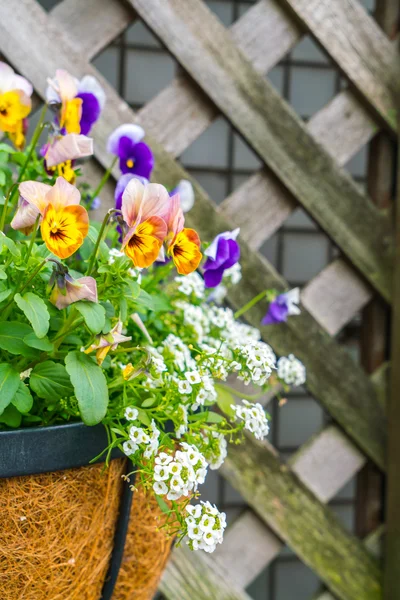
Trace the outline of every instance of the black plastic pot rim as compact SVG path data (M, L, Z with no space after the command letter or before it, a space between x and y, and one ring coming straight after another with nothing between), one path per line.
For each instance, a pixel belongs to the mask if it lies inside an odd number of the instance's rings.
M0 478L28 475L57 471L89 465L95 457L104 452L100 458L95 462L104 462L106 457L105 449L108 445L107 433L105 428L102 424L91 427L85 425L81 422L64 424L44 427L32 427L0 432ZM124 457L124 454L118 449L113 449L111 455L112 459Z

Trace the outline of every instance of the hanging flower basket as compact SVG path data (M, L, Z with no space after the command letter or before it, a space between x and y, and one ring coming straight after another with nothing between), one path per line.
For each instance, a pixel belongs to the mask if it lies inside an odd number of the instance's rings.
M0 61L0 133L6 137L0 144L0 194L4 198L0 211L0 560L0 600L45 600L151 600L174 538L192 550L212 553L223 540L226 516L208 501L196 502L209 469L218 469L226 458L228 442L241 443L245 428L261 441L269 432L269 418L259 400L274 386L285 390L305 382L305 367L293 356L277 358L258 330L238 320L259 302L270 303L262 324L274 327L299 312L299 291L264 290L235 313L221 304L229 289L241 281L239 229L218 233L210 244L202 243L195 229L185 226L185 212L193 206L195 193L189 181L171 182L173 190L149 181L155 163L151 148L144 142L145 131L136 124L122 124L109 134L106 151L115 156L95 191L81 181L78 161L93 154L93 140L87 136L105 106L105 93L91 75L79 80L62 69L49 81L45 102L30 144L25 150L25 137L33 90L31 84ZM91 210L100 206L103 187L118 163L121 174L115 188L115 207L104 211L99 223ZM226 383L229 376L253 388L240 395ZM46 123L47 108L54 109L54 119ZM44 131L49 133L43 147L37 146Z

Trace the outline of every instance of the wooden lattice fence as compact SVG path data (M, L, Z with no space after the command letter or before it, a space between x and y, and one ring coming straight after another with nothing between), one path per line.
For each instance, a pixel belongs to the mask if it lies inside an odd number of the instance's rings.
M187 218L205 240L236 225L241 227L243 281L228 301L237 308L267 287L286 289L285 281L258 251L300 203L341 250L341 254L302 289L303 314L281 328L264 329L262 333L278 354L295 353L307 366L308 388L338 424L327 426L302 447L286 466L281 464L272 446L250 440L231 449L222 473L248 502L249 509L229 528L225 542L211 559L180 548L174 551L160 589L170 599L248 599L244 589L273 559L286 543L318 575L330 591L320 595L319 600L335 597L345 600L378 600L382 594L381 566L368 548L343 528L326 504L370 459L385 471L386 422L385 409L376 390L375 376L369 377L333 338L377 293L390 303L392 296L393 233L391 216L377 209L342 167L380 130L395 134L400 68L394 45L356 0L259 0L227 31L201 0L63 0L48 15L35 0L0 0L0 51L18 71L31 80L39 97L45 95L46 77L63 67L76 75L94 74L106 90L107 102L101 119L94 129L96 163L89 164L88 175L97 180L110 161L105 151L108 134L122 122L140 122L157 159L153 178L171 186L182 178L192 179L197 202ZM163 91L135 114L90 63L91 59L134 21L136 15L143 19L182 66L182 73ZM222 113L266 165L217 206L175 159ZM309 31L336 63L350 84L305 125L263 76L304 36ZM253 308L247 319L258 327L264 309ZM379 532L368 541L375 548Z

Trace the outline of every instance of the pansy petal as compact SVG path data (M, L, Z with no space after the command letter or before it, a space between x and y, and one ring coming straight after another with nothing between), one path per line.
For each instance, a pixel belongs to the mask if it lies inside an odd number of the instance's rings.
M168 206L168 213L166 219L168 230L168 234L170 234L174 237L183 229L184 225L184 216L183 211L181 206L180 197L178 193L170 198Z
M122 205L122 196L128 183L134 178L136 178L144 185L148 183L148 181L146 178L140 177L132 173L126 173L120 177L116 185L114 194L115 204L115 208L120 210Z
M200 251L200 240L197 232L192 229L185 228L180 232L178 234L171 245L169 251L172 256L175 265L179 274L183 275L187 275L196 270L201 261L202 255Z
M84 135L72 134L68 134L55 141L55 143L49 145L45 156L46 160L46 166L51 167L65 162L68 160L74 160L93 155L93 140Z
M19 188L20 196L24 199L30 204L36 207L39 212L43 215L44 212L48 203L48 201L46 197L48 193L52 189L51 186L40 182L32 181L27 181L20 183Z
M220 239L231 239L236 240L240 232L240 227L232 231L227 231L220 234L215 237L213 241L209 246L204 252L205 255L215 260L217 254L218 244Z
M82 92L78 94L77 98L79 98L82 102L81 106L80 125L80 132L86 136L90 131L95 122L97 121L100 115L101 111L100 105L97 98L91 93Z
M153 216L138 225L136 229L131 236L129 240L126 239L126 244L124 248L125 253L132 259L135 267L146 268L155 262L159 254L160 249L167 232L167 227L165 223L160 217Z
M15 73L11 66L4 62L0 60L0 93L3 93L12 90L14 81Z
M50 203L58 210L59 208L71 205L79 205L81 197L79 190L75 186L70 184L62 177L58 177L55 184L48 193L46 198L48 203Z
M122 195L122 204L121 209L124 220L128 225L130 227L134 227L139 221L141 217L143 197L145 187L139 179L133 178L128 183Z
M31 83L25 78L19 75L15 74L14 77L14 81L13 83L14 89L18 89L25 93L29 98L32 95L33 91L33 87Z
M106 98L105 92L96 78L90 75L85 75L78 84L78 94L89 93L94 95L97 99L101 110L104 107Z
M224 268L221 267L217 269L209 270L205 271L204 276L205 287L208 288L213 288L218 286L221 282L223 278Z
M77 205L72 205L55 208L51 203L46 210L41 225L41 231L42 237L48 249L54 254L60 258L65 259L72 255L82 244L88 232L89 224L88 214L85 208Z
M20 197L19 204L18 208L11 222L11 227L16 230L20 230L27 235L30 233L34 225L39 214L40 214L37 208L32 204L31 204L24 199Z
M60 310L79 300L86 300L92 302L98 302L97 293L97 288L95 279L91 277L83 277L76 280L70 277L66 277L64 294L55 286L50 298L50 301Z
M181 207L184 213L190 211L193 206L195 201L195 197L193 187L190 181L183 179L178 184L170 193L171 198L174 194L179 194Z
M170 198L168 192L164 186L160 184L154 184L150 183L144 187L142 215L142 220L146 220L149 216L156 215L160 217L165 221L168 217Z
M62 100L71 100L77 95L78 91L78 80L74 77L67 71L63 69L57 69L56 72L56 77L55 77L57 88L58 86L58 92Z
M107 144L107 151L112 154L118 155L118 151L120 139L124 136L130 138L133 143L137 143L144 137L145 133L142 127L134 124L125 124L120 126L109 136Z

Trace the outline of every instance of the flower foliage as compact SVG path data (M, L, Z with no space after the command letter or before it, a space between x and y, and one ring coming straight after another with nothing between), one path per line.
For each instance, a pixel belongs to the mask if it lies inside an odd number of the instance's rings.
M241 282L239 230L219 233L209 245L203 244L196 230L185 226L186 213L195 203L195 193L188 180L174 182L174 190L149 181L155 161L151 149L143 140L146 134L140 126L123 124L110 134L107 149L115 158L95 191L80 178L79 161L93 152L93 142L87 135L103 110L105 95L94 77L76 78L61 69L49 81L47 100L55 118L46 124L44 109L30 145L23 151L32 86L0 62L0 131L8 138L0 144L0 187L3 197L0 228L0 429L81 421L90 426L102 422L108 430L107 461L113 448L118 447L132 460L133 472L157 497L161 508L178 522L180 534L193 550L212 552L223 537L226 516L208 502L194 504L209 469L218 469L226 459L229 443L238 443L248 434L262 441L270 427L261 401L266 391L305 383L305 367L293 356L278 358L257 329L238 319L231 309L222 304L228 290ZM299 312L297 291L287 294L273 290L264 292L238 312L242 315L258 301L270 299L268 324L280 322ZM117 160L122 174L115 187L115 204L98 223L91 209L103 199L103 187ZM236 379L249 388L249 394L238 393L232 387ZM39 135L46 130L49 136L44 146L38 147Z

